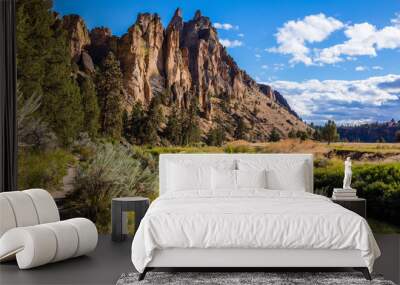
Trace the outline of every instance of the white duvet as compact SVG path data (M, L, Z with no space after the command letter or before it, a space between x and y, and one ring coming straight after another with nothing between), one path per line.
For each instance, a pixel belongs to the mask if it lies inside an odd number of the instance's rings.
M187 191L167 193L156 199L151 205L140 225L132 243L132 261L136 269L141 273L152 258L155 249L176 248L249 248L332 249L359 249L371 273L374 261L381 254L366 220L354 213L332 202L326 197L305 192L249 189L231 192L203 193L196 191Z

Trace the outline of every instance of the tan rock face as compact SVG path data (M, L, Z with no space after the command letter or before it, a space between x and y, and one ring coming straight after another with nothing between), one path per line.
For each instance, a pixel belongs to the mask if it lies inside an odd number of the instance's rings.
M269 98L274 101L276 100L275 96L274 91L271 86L267 85L260 85L260 90Z
M146 104L152 99L154 91L159 89L159 85L164 85L163 70L164 70L163 57L163 52L164 30L160 18L156 15L151 14L139 14L136 23L129 29L127 34L123 35L118 42L117 56L120 61L123 75L123 83L128 95Z
M189 68L191 72L193 88L198 96L201 107L208 117L211 107L211 97L216 96L225 100L235 99L239 100L243 98L249 87L244 81L243 73L238 67L232 58L228 55L226 50L219 42L216 30L213 28L209 18L205 17L198 11L192 21L184 24L182 42L183 46L188 48L190 53L189 60Z
M200 11L196 12L192 20L184 23L181 10L178 8L165 30L157 14L139 14L134 25L129 28L128 32L120 37L114 36L108 28L96 28L91 31L89 36L83 21L72 16L64 22L71 31L71 54L78 55L85 54L84 70L91 69L89 55L96 66L112 51L120 61L123 76L124 94L124 108L129 110L136 100L148 105L153 97L164 95L163 98L167 98L167 105L174 102L181 108L187 108L192 98L197 97L202 112L201 127L204 132L210 129L218 116L230 129L235 127L237 118L242 117L249 127L249 139L257 141L265 140L272 129L276 127L283 137L291 130L304 130L308 127L298 117L281 94L267 85L258 85L245 71L241 70L225 48L220 44L217 32L208 18L201 15Z
M184 24L182 19L181 10L177 9L173 17L166 30L165 43L164 47L165 65L166 89L171 91L172 101L181 107L187 107L188 102L190 95L190 91L192 83L191 75L189 69L189 50L185 47L181 47L180 43Z
M183 25L182 45L188 49L189 53L189 69L191 73L194 96L198 97L201 108L205 113L208 118L211 108L210 101L210 97L215 96L224 90L223 85L219 79L220 75L218 71L218 66L221 61L220 55L221 55L220 49L222 48L217 39L215 30L212 26L210 21L207 17L203 17L199 11L197 11L193 19Z
M76 62L80 61L80 57L83 49L91 44L89 33L87 29L86 25L84 21L80 16L76 15L68 15L63 17L63 27L67 30L69 34L70 44L70 51L72 59Z

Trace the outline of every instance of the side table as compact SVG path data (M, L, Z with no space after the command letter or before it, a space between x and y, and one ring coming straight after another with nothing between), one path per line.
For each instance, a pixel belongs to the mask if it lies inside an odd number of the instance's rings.
M149 206L150 202L148 198L140 197L120 197L112 199L111 211L112 219L112 241L122 241L126 239L127 233L127 217L126 212L133 211L135 212L135 234L139 226L140 222L144 216Z
M333 202L338 204L345 208L350 210L358 214L362 217L366 219L367 215L366 210L366 199L360 198L352 198L350 199L331 199Z

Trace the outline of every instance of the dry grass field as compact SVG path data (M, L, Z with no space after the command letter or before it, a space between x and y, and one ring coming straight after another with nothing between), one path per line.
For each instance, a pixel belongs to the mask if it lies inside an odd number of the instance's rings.
M251 143L244 141L236 141L227 144L224 149L232 148L234 152L245 152L268 153L310 153L314 154L316 158L322 157L335 158L343 158L350 155L354 161L371 162L400 162L400 143L357 143L341 142L328 144L326 143L309 140L303 141L296 139L286 139L278 142L256 143Z

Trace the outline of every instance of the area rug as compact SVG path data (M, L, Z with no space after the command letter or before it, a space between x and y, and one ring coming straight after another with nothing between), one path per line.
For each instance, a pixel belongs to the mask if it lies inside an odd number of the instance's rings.
M153 284L162 285L167 284L174 285L197 284L229 285L264 284L271 285L313 284L338 285L363 284L396 285L392 281L384 280L382 276L377 275L373 275L373 281L366 280L361 273L355 272L319 272L317 273L307 272L229 272L148 272L144 280L138 282L138 273L134 273L122 274L116 285L132 285L141 284L139 285Z

